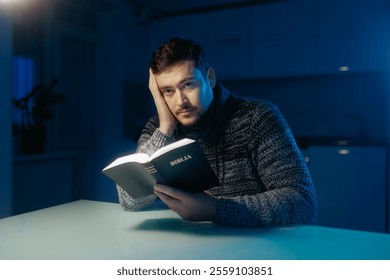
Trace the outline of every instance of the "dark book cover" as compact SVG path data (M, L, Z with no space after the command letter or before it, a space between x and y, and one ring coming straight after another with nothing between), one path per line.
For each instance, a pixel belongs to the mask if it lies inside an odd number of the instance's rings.
M192 192L199 192L217 186L219 183L204 154L204 153L198 142L193 142L185 146L180 147L169 152L161 155L151 161L157 173L156 179L158 183L167 185L187 191Z

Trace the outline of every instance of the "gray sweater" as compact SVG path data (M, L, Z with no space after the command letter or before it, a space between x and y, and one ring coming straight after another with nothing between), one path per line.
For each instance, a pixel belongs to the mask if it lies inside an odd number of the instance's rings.
M298 148L291 132L283 117L275 106L265 101L247 99L236 96L225 89L220 84L214 88L214 100L206 116L200 123L190 127L178 125L173 136L169 137L159 131L158 117L154 116L147 123L139 139L137 151L151 154L163 146L185 137L195 139L200 142L211 165L220 182L219 186L208 190L218 198L216 215L213 222L219 224L239 227L272 226L303 223L309 223L314 220L317 210L317 202L313 184L305 162ZM157 199L154 195L136 200L131 197L118 186L119 201L125 210L138 210L150 205Z

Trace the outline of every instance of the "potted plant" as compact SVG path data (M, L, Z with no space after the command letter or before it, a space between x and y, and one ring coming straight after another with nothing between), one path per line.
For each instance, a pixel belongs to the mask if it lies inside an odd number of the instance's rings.
M61 103L64 99L64 95L56 92L54 90L60 80L55 78L47 87L40 85L35 86L26 96L16 100L13 100L13 104L17 109L21 111L21 122L18 124L14 124L14 128L19 137L22 153L29 154L34 154L43 153L45 149L46 130L45 125L46 120L52 118L53 114L51 107L55 103Z

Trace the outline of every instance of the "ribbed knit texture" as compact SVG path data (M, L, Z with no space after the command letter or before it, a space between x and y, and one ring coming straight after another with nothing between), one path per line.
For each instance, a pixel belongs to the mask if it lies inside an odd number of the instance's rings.
M195 139L200 142L210 163L220 182L220 186L210 189L210 192L218 198L217 211L213 223L239 227L272 226L312 222L316 215L317 209L317 202L313 184L305 162L295 142L294 138L283 117L275 106L265 101L245 99L234 95L218 84L214 89L214 101L205 119L195 126L189 127L178 125L173 137L167 137L158 130L158 120L157 116L152 117L146 125L139 139L137 151L151 154L159 148L167 144L185 137ZM119 201L125 210L139 210L149 205L156 199L154 195L145 198L134 200L118 186Z

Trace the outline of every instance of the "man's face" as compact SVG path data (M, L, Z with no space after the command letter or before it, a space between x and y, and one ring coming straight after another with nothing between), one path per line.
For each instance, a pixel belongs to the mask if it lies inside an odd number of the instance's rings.
M156 80L159 87L160 91L164 98L167 105L174 116L180 123L187 126L191 126L197 123L207 112L213 100L213 93L209 78L204 77L199 69L195 67L193 61L184 61L174 66L156 76Z

